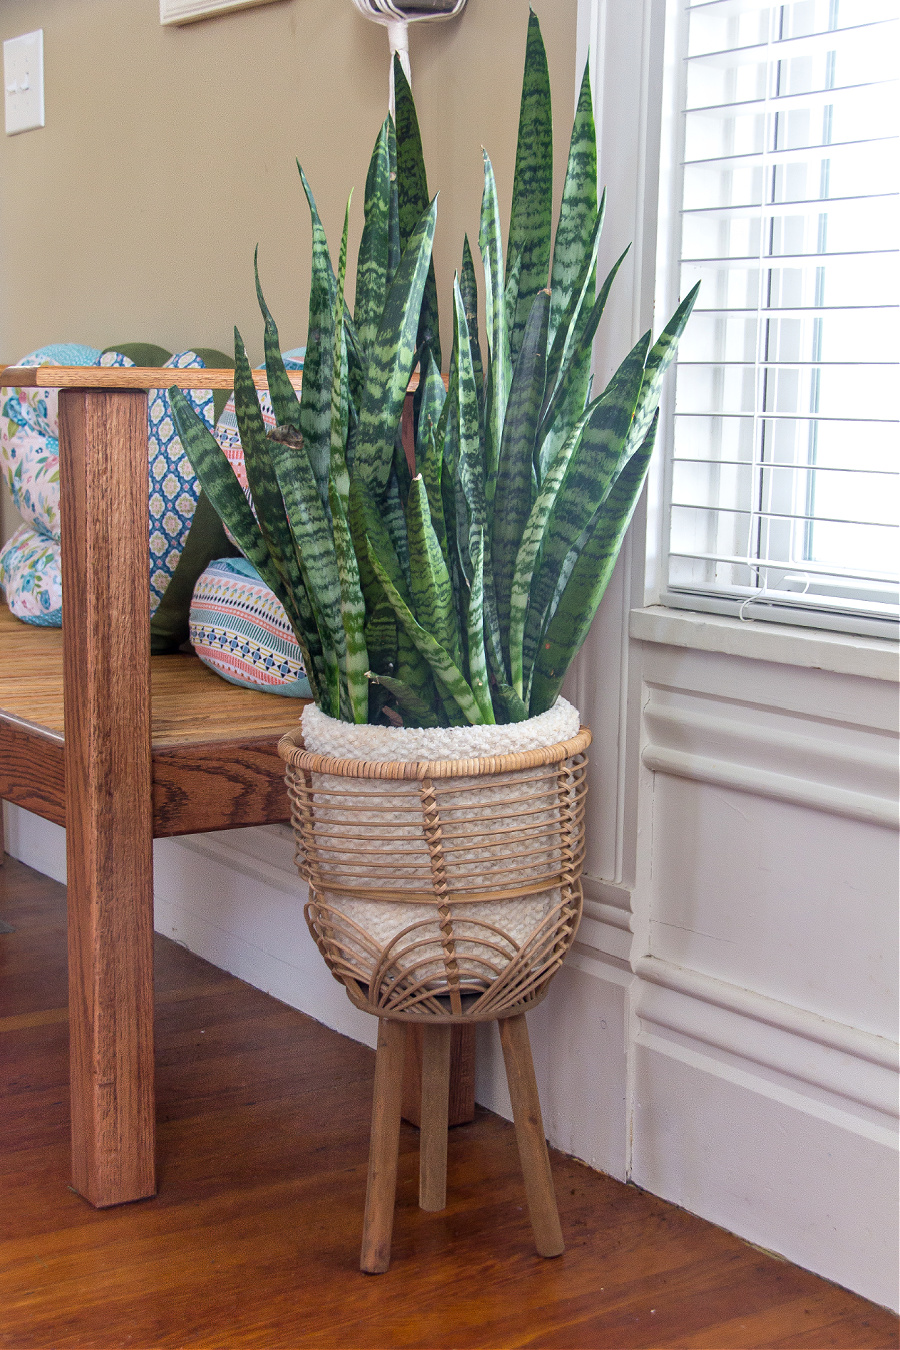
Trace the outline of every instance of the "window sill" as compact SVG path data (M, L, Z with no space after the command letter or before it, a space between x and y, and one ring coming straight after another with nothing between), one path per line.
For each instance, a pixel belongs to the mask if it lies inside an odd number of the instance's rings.
M898 674L898 644L890 640L750 620L744 621L729 617L655 606L630 611L629 636L640 641L705 651L887 681L896 681Z

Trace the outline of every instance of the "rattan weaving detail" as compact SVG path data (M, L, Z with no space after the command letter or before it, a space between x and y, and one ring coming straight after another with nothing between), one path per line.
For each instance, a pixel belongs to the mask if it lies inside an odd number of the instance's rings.
M374 762L333 758L305 751L299 728L281 739L296 842L296 866L310 887L305 919L325 961L357 1006L376 1015L409 1020L487 1020L526 1011L540 1001L573 940L580 918L588 730L554 746L501 756L426 762Z

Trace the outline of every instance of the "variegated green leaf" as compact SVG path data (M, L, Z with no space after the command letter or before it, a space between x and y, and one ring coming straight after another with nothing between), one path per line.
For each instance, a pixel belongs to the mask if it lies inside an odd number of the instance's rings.
M541 543L541 556L531 586L523 640L523 664L526 674L523 698L528 702L528 675L560 572L567 555L608 493L621 462L622 453L639 395L650 337L648 332L636 344L600 397L583 433L577 450L570 460L566 476L554 501Z
M651 422L642 445L627 462L593 523L590 535L578 558L555 612L542 638L535 664L532 686L530 714L534 716L552 707L559 693L570 663L582 646L613 571L626 532L643 487L654 445L658 420L658 412Z
M394 82L396 115L398 215L401 249L405 249L430 201L419 126L412 94L399 58L394 56ZM429 345L440 368L441 360L437 291L433 260L429 265L424 289L416 344L418 348Z
M586 62L578 99L570 144L567 170L555 239L551 279L552 299L549 340L551 348L562 317L568 313L578 278L582 275L586 249L598 211L596 134L593 115L589 66Z
M444 647L458 666L462 664L462 653L450 578L437 535L432 524L426 489L421 474L412 479L406 514L410 557L411 585L414 612L419 624Z
M353 721L358 724L366 723L368 716L368 675L369 661L365 637L365 606L361 589L357 563L341 496L336 484L332 479L329 488L335 552L340 589L340 607L345 639L343 667L346 683L347 696Z
M453 701L458 707L462 716L472 725L483 725L481 710L467 681L444 647L439 643L421 626L393 583L372 548L370 540L370 560L402 626L418 650L428 663L440 691L445 698Z
M568 435L573 420L584 408L590 381L591 345L617 272L627 253L627 248L616 262L604 282L578 336L577 343L552 392L548 383L544 409L537 437L538 451L536 462L537 479L540 483Z
M473 260L467 233L464 240L462 264L460 276L460 285L465 308L476 385L480 401L483 396L484 374L480 345L478 319L478 292Z
M473 574L467 617L467 662L469 682L481 712L485 724L491 725L495 723L484 637L484 534L479 529L473 536L470 548Z
M326 662L334 682L332 689L332 708L339 707L330 715L339 717L348 712L345 683L340 676L345 662L346 648L341 611L341 590L331 524L323 508L311 467L302 447L298 449L280 442L270 442L272 462L291 526L297 557L308 593L319 622Z
M312 229L312 259L309 306L309 321L300 404L300 425L305 447L323 505L327 504L327 485L330 465L333 320L336 284L325 235L313 195L303 170L298 163L298 168L311 213Z
M388 286L390 196L391 198L390 158L388 146L388 121L384 122L376 140L367 175L364 210L364 226L358 254L354 319L361 347L367 354L375 340Z
M510 596L509 641L509 656L510 684L519 698L524 698L525 675L523 652L523 641L530 589L550 513L572 456L578 447L585 426L594 408L592 404L573 427L547 473L533 505L524 529L516 560Z
M344 296L350 204L348 199L342 236L334 310L333 327L330 458L330 480L338 494L344 517L348 511L349 489L349 473L346 457L350 400L346 332L344 317Z
M236 419L244 455L245 469L257 519L271 558L286 589L292 589L300 579L291 531L270 454L271 441L267 438L251 369L239 331L235 327L235 353L234 396Z
M510 381L509 341L504 300L504 279L501 231L495 179L490 159L484 151L484 183L479 240L485 283L485 319L489 356L484 402L485 438L488 448L487 459L488 479L493 482L496 472L496 458L499 452Z
M393 118L389 115L387 120L388 132L389 183L390 187L388 226L388 258L387 291L389 291L400 263L402 253L399 223L399 194L397 178L398 170L396 129Z
M373 683L383 686L396 700L402 711L409 715L407 725L423 727L435 727L442 724L432 708L412 688L401 681L390 676L370 672L369 676Z
M446 526L441 489L441 464L435 438L433 421L429 417L425 426L420 420L420 429L419 448L417 452L417 462L426 490L432 523L443 555L449 566L449 557Z
M388 295L375 342L370 352L365 389L359 415L359 428L356 449L356 470L375 494L381 494L387 486L393 460L394 444L410 374L414 363L417 323L422 294L431 254L436 212L436 201L423 216L407 247Z
M491 560L500 634L508 634L512 582L517 555L532 503L533 460L537 427L544 396L550 293L543 289L535 298L525 331L512 382L504 426L493 506L491 545ZM504 654L508 663L509 656L507 649Z
M257 246L254 255L254 269L257 297L264 321L264 347L269 393L277 424L300 430L300 404L289 377L282 358L277 327L265 301L259 279Z
M633 421L624 450L624 458L628 457L644 440L657 409L661 393L662 379L675 357L679 340L695 303L700 285L699 281L680 304L648 354L641 390Z
M524 77L523 81L507 262L508 271L513 254L520 260L518 297L510 328L510 360L516 360L533 300L538 291L548 286L552 219L552 179L553 175L551 97L546 55L537 17L532 11L529 16Z

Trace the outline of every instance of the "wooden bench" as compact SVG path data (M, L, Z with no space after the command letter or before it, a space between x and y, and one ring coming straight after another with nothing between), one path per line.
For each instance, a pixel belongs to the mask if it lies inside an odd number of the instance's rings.
M156 837L283 822L290 817L276 741L297 714L281 697L231 687L192 656L150 656L149 598L147 390L177 383L184 388L231 388L230 371L76 367L7 368L0 371L0 386L59 387L63 605L62 631L23 625L0 606L0 797L66 827L68 899L73 1187L95 1206L109 1206L155 1194L152 944L153 930L152 839ZM471 1119L474 1107L469 1046L461 1119ZM255 372L258 387L265 387L265 373Z

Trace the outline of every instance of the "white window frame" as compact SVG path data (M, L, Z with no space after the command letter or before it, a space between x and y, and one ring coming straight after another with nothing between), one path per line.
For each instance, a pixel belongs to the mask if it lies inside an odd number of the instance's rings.
M742 605L738 597L693 595L668 589L669 510L673 469L673 417L675 384L673 371L666 383L663 399L660 448L652 474L647 506L647 561L643 603L675 611L734 617L735 622L808 628L823 632L849 633L890 643L896 641L897 625L889 620L856 618L824 608L808 612L748 599ZM659 121L659 150L656 186L655 329L677 304L680 273L680 230L677 223L680 208L679 127L684 98L685 66L680 49L680 5L677 0L661 0L652 10L654 29L651 41L662 45L658 94L649 96L647 111L648 127ZM595 0L594 8L605 5L605 0ZM647 165L646 175L653 174L653 165Z

